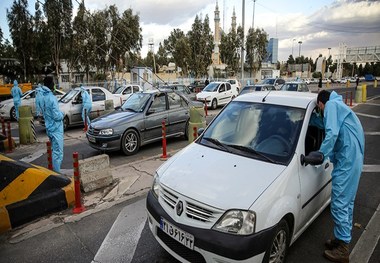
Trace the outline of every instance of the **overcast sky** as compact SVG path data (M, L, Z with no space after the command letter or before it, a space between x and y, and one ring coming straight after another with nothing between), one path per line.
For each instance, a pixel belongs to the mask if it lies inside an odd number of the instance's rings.
M380 46L380 1L330 0L291 0L287 1L279 0L255 0L254 27L263 28L271 37L279 39L279 61L286 61L292 52L295 57L299 54L316 59L320 53L328 57L329 51L334 56L338 54L339 44L343 43L349 47ZM208 15L210 19L210 27L214 32L214 13L216 2L218 2L222 27L227 33L231 26L231 18L234 7L236 13L238 25L242 25L242 0L193 0L189 1L175 0L85 0L86 8L92 10L100 10L115 3L121 14L126 8L131 8L135 14L139 14L143 37L142 57L146 56L149 38L153 38L156 52L160 42L167 38L173 29L178 28L186 33L191 27L197 14L203 18ZM2 17L0 25L7 39L9 36L5 10L10 8L14 0L1 0L0 7L0 16ZM245 30L252 26L254 0L245 0ZM33 14L35 0L29 0L30 9ZM79 0L72 0L76 11ZM302 40L301 46L297 43Z

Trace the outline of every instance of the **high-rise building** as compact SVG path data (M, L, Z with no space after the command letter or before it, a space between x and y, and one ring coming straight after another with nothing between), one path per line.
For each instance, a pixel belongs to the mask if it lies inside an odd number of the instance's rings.
M275 64L278 62L278 39L276 38L270 38L267 47L267 57L265 61L270 63Z

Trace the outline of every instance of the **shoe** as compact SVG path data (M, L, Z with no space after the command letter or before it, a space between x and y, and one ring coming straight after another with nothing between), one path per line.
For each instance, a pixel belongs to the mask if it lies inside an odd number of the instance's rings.
M328 250L332 250L333 249L339 245L339 240L334 238L333 239L329 239L325 242L325 246Z
M338 240L339 243L340 244L331 250L325 250L324 255L327 259L333 262L344 263L349 263L349 245L345 243L342 241Z

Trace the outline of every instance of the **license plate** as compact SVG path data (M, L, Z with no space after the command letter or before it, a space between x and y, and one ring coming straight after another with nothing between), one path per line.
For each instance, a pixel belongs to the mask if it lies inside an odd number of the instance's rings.
M93 137L89 135L88 136L88 140L93 143L96 143L96 139Z
M178 228L167 221L161 217L160 228L162 230L172 238L190 249L193 250L194 244L194 236Z

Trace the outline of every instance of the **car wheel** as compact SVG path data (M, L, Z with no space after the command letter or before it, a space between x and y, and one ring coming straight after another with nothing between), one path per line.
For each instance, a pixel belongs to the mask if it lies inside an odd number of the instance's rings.
M69 120L67 116L65 116L63 120L63 127L64 131L68 131L67 130L69 126Z
M140 144L139 139L139 137L136 131L132 129L128 130L123 134L123 135L121 143L121 148L124 154L128 156L131 155L133 155L138 152Z
M10 116L11 120L16 120L16 111L14 106L13 106L10 111Z
M276 232L273 238L270 246L266 252L264 258L263 262L268 263L284 263L287 254L290 241L289 230L289 228L287 223L283 218L278 225L277 228Z
M218 104L216 98L215 98L212 100L211 109L215 110L217 108Z

